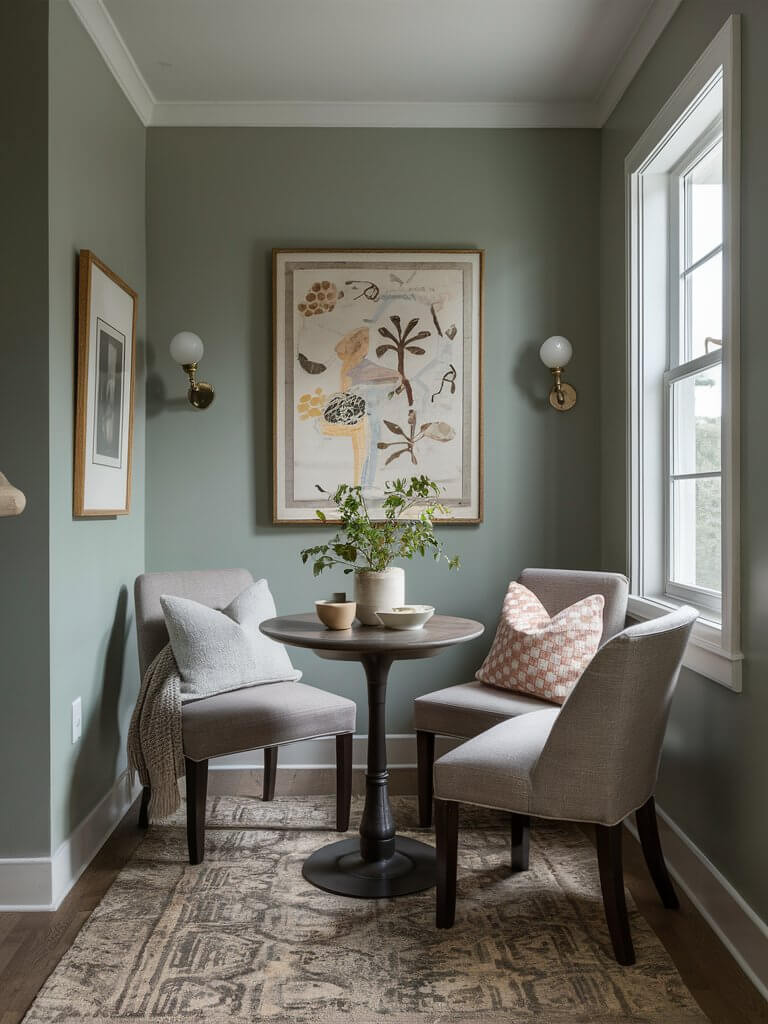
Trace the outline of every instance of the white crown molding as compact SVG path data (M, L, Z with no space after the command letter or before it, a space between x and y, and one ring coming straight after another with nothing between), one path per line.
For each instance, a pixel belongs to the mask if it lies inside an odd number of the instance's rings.
M595 109L592 103L492 102L364 102L287 101L173 102L157 101L151 121L152 126L264 127L483 128L528 128L595 127Z
M68 0L143 124L155 127L304 127L443 128L599 128L605 123L682 0L655 0L594 101L528 102L477 102L237 101L164 101L156 99L102 0Z
M595 119L597 127L603 127L622 97L679 6L682 0L654 0L644 18L615 66L602 85L595 100Z
M101 54L106 64L136 112L143 125L148 126L151 122L156 102L155 98L112 18L102 0L70 0L70 4Z

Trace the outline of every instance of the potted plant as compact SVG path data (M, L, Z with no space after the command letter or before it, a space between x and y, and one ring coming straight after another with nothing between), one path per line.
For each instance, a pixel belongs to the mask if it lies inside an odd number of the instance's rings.
M445 559L450 569L459 568L459 558L446 556L442 542L435 535L433 525L436 517L449 511L439 503L440 486L424 475L386 481L382 508L384 520L372 522L361 486L340 484L333 494L316 485L336 505L341 526L340 531L329 542L304 549L301 553L302 563L313 561L314 576L337 565L342 566L345 574L354 574L358 618L364 625L379 625L375 612L403 605L405 598L405 580L403 568L391 564L397 559L431 554L435 560ZM322 522L327 522L327 516L321 509L315 513Z

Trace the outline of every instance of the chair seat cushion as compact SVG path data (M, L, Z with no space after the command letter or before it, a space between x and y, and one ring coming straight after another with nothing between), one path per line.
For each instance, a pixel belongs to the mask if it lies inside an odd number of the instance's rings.
M510 718L553 707L550 703L534 697L490 687L474 680L468 683L451 686L419 697L414 702L414 713L415 729L458 737L472 737Z
M533 798L532 773L560 710L550 706L547 710L522 715L504 722L469 740L437 760L434 766L434 794L436 798L476 804L526 814L537 813L536 802ZM546 810L539 809L538 813L546 817Z
M348 699L299 682L280 682L239 689L185 704L182 711L183 744L185 756L195 761L205 760L211 757L293 741L354 731L356 718L356 704Z

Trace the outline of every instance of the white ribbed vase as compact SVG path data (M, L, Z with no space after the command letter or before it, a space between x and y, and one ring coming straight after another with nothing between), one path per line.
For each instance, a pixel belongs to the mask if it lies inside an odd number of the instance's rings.
M362 624L374 626L381 625L375 614L378 611L389 611L394 607L402 606L405 602L405 574L402 568L392 566L384 570L375 572L369 571L355 573L355 600L357 604L357 617Z

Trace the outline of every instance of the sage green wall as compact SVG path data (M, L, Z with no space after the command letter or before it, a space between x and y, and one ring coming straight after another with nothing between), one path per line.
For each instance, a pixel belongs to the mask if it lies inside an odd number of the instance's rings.
M768 728L768 632L764 621L768 604L768 531L766 525L768 474L765 445L768 417L763 385L768 376L768 347L765 342L768 302L765 274L768 263L768 122L765 115L768 96L768 4L763 0L743 0L737 7L742 13L742 189L741 374L742 476L741 510L744 691L737 695L684 669L673 707L658 796L660 804L763 918L768 920L768 877L765 867L768 844L768 774L765 751ZM624 255L624 157L734 8L728 0L685 0L665 31L602 132L601 239L602 491L603 561L606 566L626 566L626 432L624 383L626 370Z
M526 565L594 566L599 559L598 221L599 135L589 130L148 129L148 256L147 563L150 570L243 565L268 578L282 612L309 609L313 599L351 584L340 574L315 581L298 560L298 550L327 534L317 528L272 526L271 247L479 247L485 249L485 523L443 528L446 543L464 560L459 576L426 562L406 565L408 599L435 603L442 612L476 616L493 630L507 582ZM411 698L436 686L470 678L492 637L425 662L402 663L392 674L388 731L411 732ZM576 351L570 375L580 392L574 412L559 417L545 405L551 378L537 358L538 345L552 332L569 335ZM195 411L184 402L185 379L168 354L169 337L183 328L197 331L207 344L201 375L216 386L216 401L206 412ZM367 728L359 666L322 662L305 651L292 657L312 681L359 700L359 729Z
M144 568L144 350L146 295L145 276L145 130L68 3L50 4L50 555L50 696L52 843L53 851L107 792L126 765L125 738L138 684L132 593L133 580ZM139 293L139 310L131 515L78 521L72 518L76 285L77 253L82 247L90 249ZM71 702L79 695L83 701L83 734L76 746L71 743Z
M0 375L0 469L27 495L27 508L19 518L0 518L0 779L0 857L46 856L50 852L48 719L49 715L48 580L48 205L47 130L48 108L48 6L38 0L5 0L0 6L0 297L2 371Z

